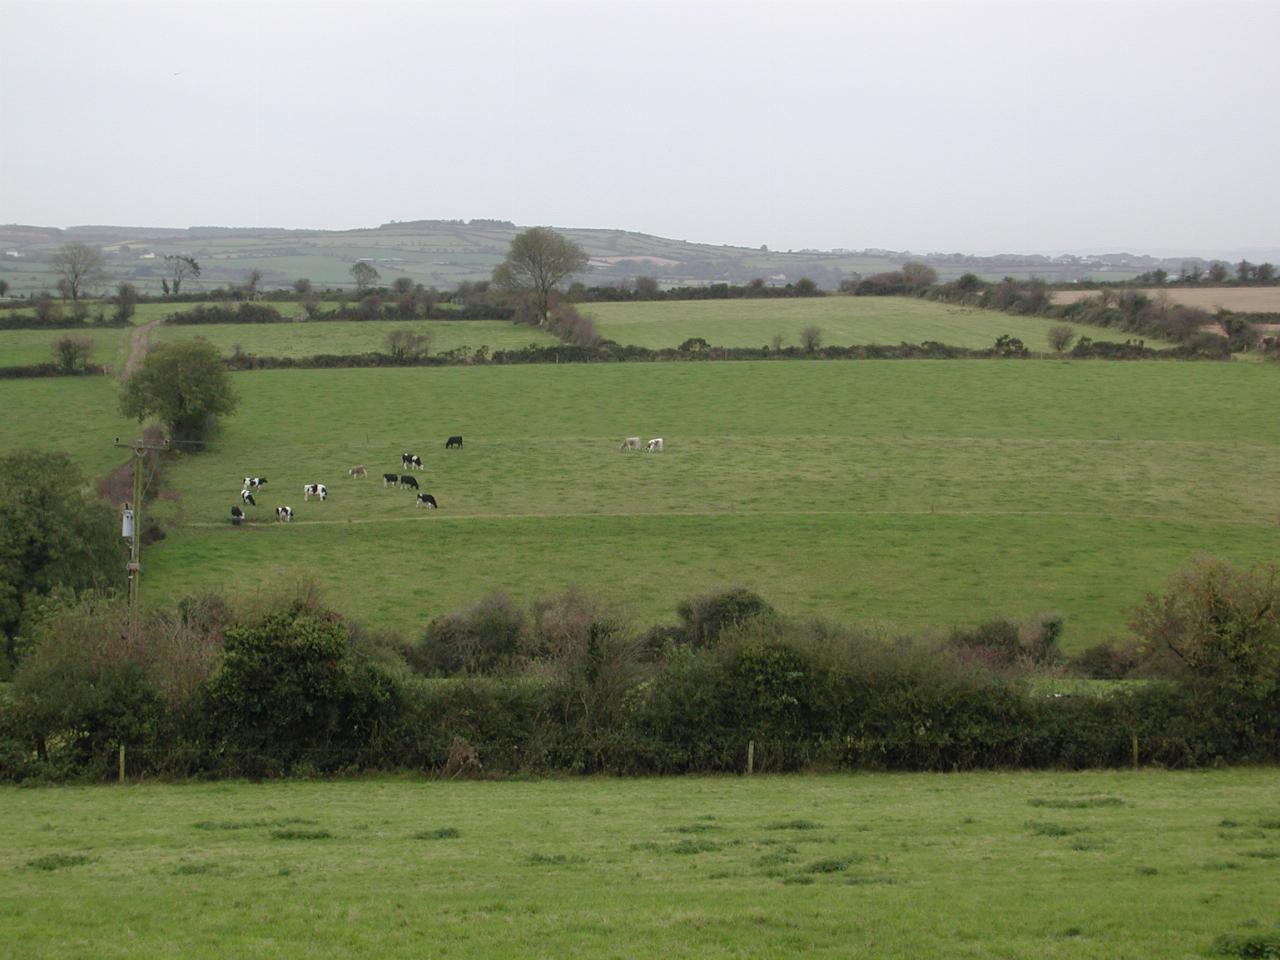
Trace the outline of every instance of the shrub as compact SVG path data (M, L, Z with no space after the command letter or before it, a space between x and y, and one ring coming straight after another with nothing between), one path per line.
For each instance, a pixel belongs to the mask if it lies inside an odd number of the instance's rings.
M509 670L515 665L522 650L526 628L526 617L505 594L487 596L465 612L438 617L429 624L419 644L409 652L410 663L424 673L437 675L486 674Z
M684 640L694 646L704 647L715 645L724 630L756 618L774 615L774 610L762 597L745 587L733 586L698 596L681 602L676 609L681 622Z
M256 775L278 775L305 761L322 772L361 762L365 747L400 710L400 692L388 676L351 652L348 627L339 616L321 607L312 597L301 596L279 602L262 616L227 627L222 668L207 686L207 716L224 762L230 770Z

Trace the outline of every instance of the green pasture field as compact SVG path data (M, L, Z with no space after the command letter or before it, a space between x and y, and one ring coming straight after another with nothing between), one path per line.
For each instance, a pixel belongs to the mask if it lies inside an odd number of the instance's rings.
M53 343L65 336L87 337L93 342L90 362L116 367L123 363L128 343L128 328L104 327L85 330L68 329L58 330L0 330L0 367L37 364L54 361Z
M800 346L800 332L810 325L821 329L823 345L920 343L929 340L970 348L989 348L1002 333L1017 336L1033 351L1050 351L1045 333L1056 322L1036 317L1018 317L996 312L907 297L828 296L820 298L607 303L581 304L580 311L595 318L600 335L618 342L655 348L674 347L691 337L701 337L714 346L755 347L771 344L774 335L782 334L784 346ZM1101 339L1115 339L1115 333L1077 325L1077 332ZM1150 346L1169 346L1150 339Z
M1123 632L1132 608L1195 555L1208 551L1248 564L1280 557L1280 424L1270 402L1278 387L1275 368L1238 364L962 361L794 362L705 364L542 365L525 367L257 372L234 377L243 402L207 452L181 460L169 470L170 497L155 508L175 529L146 552L143 595L162 603L203 587L253 592L299 576L319 582L334 605L373 625L415 633L428 620L502 589L524 603L576 585L605 599L644 625L671 621L678 600L725 583L746 583L788 613L911 630L1051 611L1067 617L1066 648L1075 650ZM0 433L0 446L39 443L67 428L41 414L38 400ZM421 454L427 468L414 476L442 505L439 511L415 508L413 492L383 487L382 472L401 472L400 452ZM246 524L234 529L226 519L246 474L270 478ZM74 451L92 442L97 465L119 420L101 412L93 433L76 421ZM627 435L666 438L663 454L619 452ZM302 485L325 482L329 500L303 502ZM290 525L273 522L276 504L292 505L297 519ZM446 436L464 435L464 451L444 451ZM369 479L348 478L353 464L367 465ZM28 386L0 384L18 398Z
M659 957L1084 958L1115 960L1211 956L1220 936L1278 943L1276 861L1280 856L1280 784L1274 771L909 774L515 782L450 782L397 779L0 790L0 900L9 955L39 960L79 957L267 958L304 955L323 958Z
M332 321L283 324L227 324L160 326L152 334L152 343L206 338L228 356L238 344L245 352L257 355L303 357L321 354L355 354L386 351L386 337L393 330L405 328L415 333L429 333L433 338L430 353L436 354L466 346L473 349L485 345L490 351L520 349L532 343L544 346L559 343L555 337L544 331L503 321Z

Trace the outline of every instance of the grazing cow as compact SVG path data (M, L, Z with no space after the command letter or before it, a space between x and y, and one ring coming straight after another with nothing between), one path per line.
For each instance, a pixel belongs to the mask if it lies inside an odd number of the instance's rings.
M365 465L357 465L349 468L349 476L352 478L367 478L367 469Z
M399 475L395 473L383 473L384 487L389 486L395 486L399 481Z
M402 454L402 467L406 467L412 469L423 469L423 463L419 455L413 454Z
M267 484L267 478L263 477L245 477L243 483L243 489L257 491L263 485Z
M327 496L327 489L323 483L304 484L304 500L308 501L312 495L316 496L323 502Z
M446 449L456 448L461 449L463 448L463 437L460 435L455 435L448 438L446 442Z
M285 505L276 507L276 515L278 521L287 522L291 522L293 518L293 512L290 506Z
M403 488L411 487L414 489L418 489L419 485L415 477L406 474L401 476L399 479L400 486Z
M241 492L242 501L246 504L253 506L256 506L256 502L249 488L245 488Z
M646 446L646 452L662 452L664 447L664 442L663 438L655 438L649 440Z
M425 505L432 509L438 508L438 504L433 495L429 493L421 493L416 496L415 506L421 506Z
M230 512L232 525L239 525L244 517L244 513L239 506L233 506Z
M620 449L623 451L627 451L631 450L638 451L641 449L641 438L638 436L624 438Z

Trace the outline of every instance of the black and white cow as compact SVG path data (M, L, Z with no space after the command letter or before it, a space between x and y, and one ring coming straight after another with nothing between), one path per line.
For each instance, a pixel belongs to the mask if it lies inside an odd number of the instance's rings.
M317 496L322 502L327 498L327 489L324 484L316 483L304 485L304 500L308 501L313 496Z
M384 487L389 486L396 486L399 482L399 475L396 473L383 473Z
M446 449L456 448L461 449L463 448L463 437L460 435L455 435L448 438L446 442Z
M230 511L231 521L233 525L239 525L244 518L244 514L239 506L233 506Z
M650 439L646 445L646 452L652 453L655 452L662 452L664 448L664 438L653 438L655 439Z
M399 479L400 487L405 488L410 487L414 489L418 489L419 485L415 477L406 474L401 476Z
M277 521L287 522L291 522L293 518L293 512L290 506L285 505L276 507Z
M429 493L419 493L416 498L415 505L420 506L425 505L432 509L438 508L438 504L433 495Z
M420 457L415 454L402 453L402 467L406 467L412 469L423 469L423 463Z
M241 492L242 501L246 504L253 506L256 506L256 502L249 488L245 488Z
M255 491L259 490L261 486L267 483L267 477L245 477L243 481L243 489Z

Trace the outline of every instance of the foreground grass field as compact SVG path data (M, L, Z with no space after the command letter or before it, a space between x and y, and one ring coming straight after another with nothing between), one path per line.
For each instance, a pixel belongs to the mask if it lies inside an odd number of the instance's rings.
M1276 861L1280 856L1280 783L1273 769L1194 773L879 775L501 783L398 780L0 790L0 899L7 956L49 960L76 957L222 958L315 957L607 957L1144 958L1204 957L1223 934L1276 940Z
M812 325L821 329L823 345L920 343L929 340L970 348L988 348L1004 333L1019 337L1033 351L1050 351L1046 333L1055 322L1033 317L1022 317L906 297L870 297L830 296L821 298L761 300L728 300L583 304L579 309L595 318L601 335L619 342L656 348L677 346L689 337L700 336L713 345L757 347L771 343L775 335L782 335L784 346L800 346L802 329ZM1150 340L1152 346L1166 346Z

